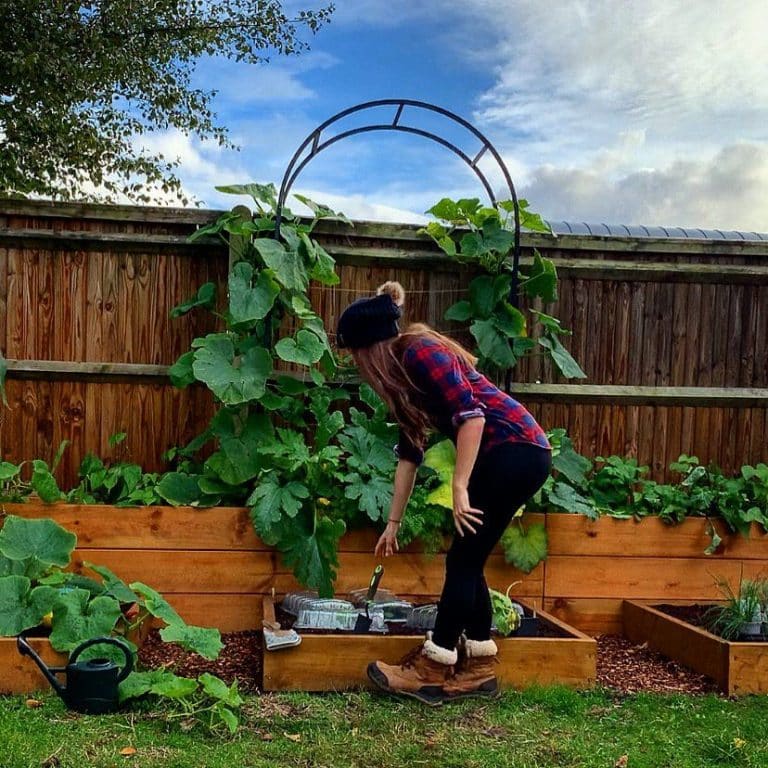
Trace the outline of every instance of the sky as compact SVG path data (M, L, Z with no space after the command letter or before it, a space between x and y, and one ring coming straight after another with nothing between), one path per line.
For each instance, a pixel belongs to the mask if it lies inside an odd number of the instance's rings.
M461 0L337 0L332 22L314 35L304 35L311 49L297 57L273 57L264 65L240 65L222 60L202 61L195 76L199 87L218 89L213 108L240 150L225 149L171 132L152 135L148 145L182 161L179 171L185 190L207 207L226 208L245 201L215 192L216 184L280 182L292 154L317 126L343 109L375 99L404 98L432 103L465 118L497 148L520 195L548 220L713 228L768 232L768 4L763 0ZM359 220L423 222L425 210L443 197L487 197L475 173L449 150L422 137L392 132L372 132L339 141L310 160L292 188ZM481 146L472 134L449 120L423 109L406 108L400 123L439 134L473 158ZM321 135L324 140L347 128L394 119L394 108L380 108L340 121ZM498 167L488 152L479 163L499 200L510 197ZM285 5L315 9L322 3L292 2Z

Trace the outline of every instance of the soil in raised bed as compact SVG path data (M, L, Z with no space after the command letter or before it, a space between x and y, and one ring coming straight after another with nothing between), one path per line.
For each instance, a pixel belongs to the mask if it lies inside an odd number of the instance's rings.
M720 636L717 632L713 630L708 615L713 605L702 604L686 605L663 604L651 606L661 612L672 617ZM768 639L764 636L750 636L738 639L750 642L766 642Z

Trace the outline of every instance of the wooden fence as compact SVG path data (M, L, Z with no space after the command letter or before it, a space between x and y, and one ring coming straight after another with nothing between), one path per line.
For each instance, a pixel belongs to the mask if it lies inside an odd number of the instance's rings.
M214 408L209 392L200 386L178 391L167 381L166 370L193 340L215 327L204 312L171 321L169 311L209 279L224 287L229 255L223 244L187 244L188 234L217 215L208 211L3 201L0 207L0 349L9 361L7 388L9 404L0 417L0 456L10 461L53 456L62 438L71 441L58 472L62 484L73 482L78 464L87 451L139 461L148 469L162 469L161 453L170 446L185 443L204 428ZM533 246L556 262L561 280L558 303L544 308L574 332L566 344L588 374L581 383L565 383L540 358L525 362L516 370L514 392L547 427L566 426L580 450L589 455L630 454L651 465L653 477L664 478L667 464L684 451L732 470L768 459L768 242L528 235L523 239L527 259ZM465 339L467 330L443 320L445 310L464 293L470 275L416 235L414 227L361 223L352 228L327 222L316 235L339 262L340 285L312 290L314 305L332 331L345 304L387 279L398 278L408 290L407 320L422 321ZM127 431L127 441L115 450L107 446L110 434Z

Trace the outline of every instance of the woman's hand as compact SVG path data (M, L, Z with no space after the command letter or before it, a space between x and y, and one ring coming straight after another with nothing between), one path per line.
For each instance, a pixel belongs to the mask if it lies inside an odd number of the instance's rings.
M453 485L453 516L456 529L459 535L464 536L465 530L476 534L476 528L472 526L479 526L483 524L482 518L483 512L470 506L468 491L465 485Z
M374 552L376 556L385 556L393 555L400 549L397 540L397 535L399 528L399 521L395 522L388 522L384 531L381 535L376 545Z

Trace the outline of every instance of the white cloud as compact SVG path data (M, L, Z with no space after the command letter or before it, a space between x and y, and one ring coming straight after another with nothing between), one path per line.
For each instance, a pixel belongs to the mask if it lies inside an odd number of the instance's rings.
M521 193L549 219L594 222L714 228L766 232L768 225L768 144L742 143L723 147L715 156L700 160L678 160L663 168L636 170L612 179L599 165L583 168L560 168L550 165L535 169L530 182Z
M621 0L591 0L587 2L537 2L533 0L465 0L470 13L486 12L508 21L492 48L495 59L495 84L479 96L475 120L515 162L515 180L550 218L582 218L585 211L601 220L736 227L766 230L768 191L763 174L765 127L768 122L768 85L764 41L768 10L763 0L747 0L737 4L721 0L625 2ZM712 186L730 190L740 204L713 205ZM657 203L646 199L651 190L660 197Z

